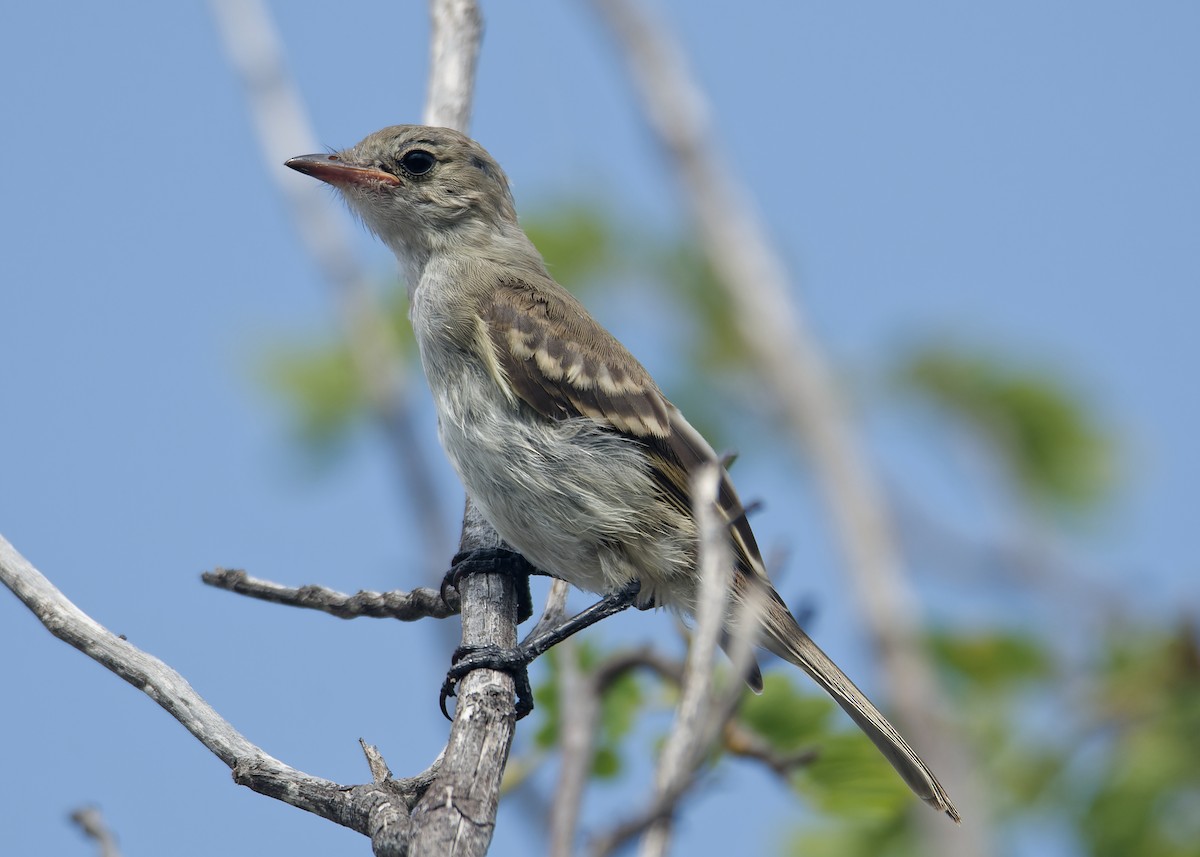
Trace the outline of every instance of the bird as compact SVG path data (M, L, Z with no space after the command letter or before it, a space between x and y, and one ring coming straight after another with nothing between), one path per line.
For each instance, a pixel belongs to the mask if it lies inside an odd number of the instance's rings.
M717 503L729 531L734 563L732 602L744 601L755 586L766 594L759 612L758 640L764 648L802 669L847 712L919 798L957 822L960 817L946 790L901 735L800 626L772 586L742 503L717 453L664 394L644 366L555 279L520 225L508 179L498 162L476 141L451 128L398 124L375 132L347 150L289 158L286 166L334 186L360 221L396 254L408 291L410 318L437 415L440 441L468 494L501 537L539 570L589 592L607 595L637 584L640 606L664 606L686 616L694 613L698 587L697 526L692 513L691 476L704 466L721 468ZM761 692L761 676L755 667L747 681Z

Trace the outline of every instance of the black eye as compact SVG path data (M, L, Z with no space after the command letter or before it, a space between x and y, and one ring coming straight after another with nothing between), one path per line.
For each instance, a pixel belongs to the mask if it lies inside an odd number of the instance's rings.
M400 159L400 164L410 174L416 176L428 173L437 162L435 157L429 152L417 149L405 153Z

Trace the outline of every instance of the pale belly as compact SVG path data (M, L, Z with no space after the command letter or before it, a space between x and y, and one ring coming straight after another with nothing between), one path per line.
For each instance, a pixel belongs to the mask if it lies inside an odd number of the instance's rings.
M471 497L501 536L536 566L585 590L600 593L612 592L634 579L642 580L644 595L679 608L690 599L691 527L662 503L639 442L606 430L585 419L549 421L533 413L516 409L484 378L465 368L469 383L441 385L434 392L442 443Z

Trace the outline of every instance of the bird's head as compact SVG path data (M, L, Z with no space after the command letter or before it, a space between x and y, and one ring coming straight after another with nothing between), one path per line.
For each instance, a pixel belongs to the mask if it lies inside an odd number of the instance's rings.
M339 190L353 211L399 256L426 258L449 242L472 243L474 239L486 240L490 234L517 225L516 212L507 179L497 162L477 143L453 129L401 124L377 131L349 149L329 154L303 155L286 161L288 167L326 182Z

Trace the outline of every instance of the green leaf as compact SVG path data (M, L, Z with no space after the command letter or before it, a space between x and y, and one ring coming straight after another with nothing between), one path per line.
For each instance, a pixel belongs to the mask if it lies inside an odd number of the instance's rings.
M717 277L703 251L691 239L668 241L660 240L648 248L653 270L670 289L672 298L690 311L699 330L689 339L690 357L701 376L715 372L728 373L746 369L749 364L749 352L740 330L735 321L735 312L727 290Z
M575 290L583 287L598 274L612 270L622 261L614 251L616 243L612 218L601 205L580 200L561 200L543 204L533 216L521 219L523 228L546 261L548 269L557 281Z
M1049 370L1017 366L1006 360L947 345L922 346L901 360L896 374L901 388L926 399L973 428L991 446L1028 498L1040 505L1064 511L1084 512L1106 498L1114 483L1116 453L1113 441L1079 395Z
M771 672L764 676L764 692L759 695L748 695L739 711L739 717L743 724L764 738L780 751L789 751L815 745L827 735L835 705L827 696L799 692L795 681L777 672Z
M313 452L328 453L339 444L363 413L364 395L358 374L347 350L338 343L330 345L278 345L263 361L262 376L269 388L281 396L293 412L297 433L301 442Z
M1028 635L1000 630L990 630L978 633L937 633L930 636L931 647L940 664L954 673L961 680L969 680L977 687L994 689L1050 677L1053 665L1044 643Z
M819 755L813 763L805 768L797 778L797 785L817 806L830 813L863 821L884 822L903 812L911 799L910 791L874 745L857 729L824 736L818 747Z
M259 377L266 387L280 397L291 412L296 437L304 450L320 458L328 457L339 450L359 423L370 417L368 400L359 369L345 340L340 338L314 343L294 338L271 346L259 361ZM407 296L404 289L394 285L381 295L378 306L392 332L398 350L397 359L407 366L415 352L415 340L407 316Z
M609 685L600 702L599 723L592 774L601 779L610 779L619 776L623 769L623 744L646 705L640 677L636 673L630 672L621 676ZM534 687L535 712L540 720L534 735L535 746L542 750L555 749L560 739L560 655L558 649L551 649L540 661L546 665L545 678ZM581 671L592 672L607 653L590 641L579 640L572 642Z
M892 855L915 855L920 853L916 847L916 839L907 815L899 814L885 820L866 822L862 820L844 821L840 823L827 823L815 828L808 828L791 838L787 853L801 857L888 857Z

